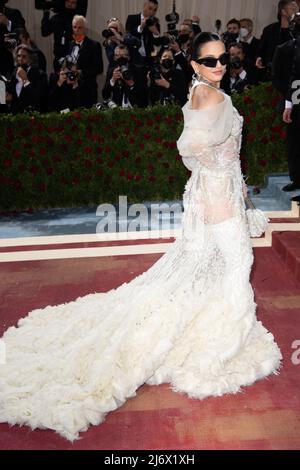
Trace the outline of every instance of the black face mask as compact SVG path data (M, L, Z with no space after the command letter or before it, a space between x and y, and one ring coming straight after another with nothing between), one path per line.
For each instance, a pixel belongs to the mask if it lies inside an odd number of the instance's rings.
M122 57L117 59L116 58L115 62L117 65L121 67L122 66L127 65L129 61L128 58Z
M162 60L162 66L166 69L168 70L172 68L174 63L172 59L166 59Z
M243 67L243 61L238 57L233 57L230 62L232 68L236 70L238 70Z

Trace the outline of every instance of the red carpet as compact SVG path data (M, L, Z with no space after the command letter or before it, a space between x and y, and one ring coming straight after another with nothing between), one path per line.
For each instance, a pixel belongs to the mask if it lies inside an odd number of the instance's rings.
M291 357L294 352L291 344L296 340L300 340L300 286L292 272L281 260L276 251L270 248L260 248L255 250L256 261L252 279L258 305L258 316L274 335L283 353L284 363L280 375L256 383L239 394L207 399L203 401L193 400L171 391L167 385L156 387L143 386L136 397L130 400L120 409L108 415L105 422L97 427L91 427L88 432L82 434L82 439L72 444L50 431L32 431L28 428L10 427L4 424L0 426L0 449L93 449L116 450L159 449L300 449L300 365L293 365ZM107 291L147 270L161 255L138 256L100 258L0 264L1 285L0 334L19 319L33 309L70 301L90 293Z

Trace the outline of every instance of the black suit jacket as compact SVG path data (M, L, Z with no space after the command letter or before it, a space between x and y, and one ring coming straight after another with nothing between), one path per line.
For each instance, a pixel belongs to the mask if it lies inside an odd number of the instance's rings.
M14 113L22 113L30 108L35 111L41 112L45 112L47 108L47 90L48 92L47 83L48 81L46 73L40 70L36 66L32 66L27 73L28 79L31 83L27 86L22 88L20 95L18 96L16 92L16 85L18 81L16 77L16 69L13 75L10 83L8 87L8 92L12 94L13 100L12 98L11 111Z
M25 28L25 21L20 11L19 10L10 8L5 6L3 10L3 14L12 22L11 32L12 32L17 28ZM9 32L5 26L3 29L4 34L9 33Z
M300 37L297 41L291 40L277 47L274 56L272 68L272 79L274 87L280 92L285 99L291 101L292 99L292 95L294 91L291 86L293 81L300 79Z
M155 38L150 30L146 26L143 31L141 35L138 31L138 27L139 27L141 23L141 14L137 14L135 15L129 15L126 22L126 31L136 37L144 40L145 49L147 57L151 57L151 53L154 49L154 46L159 46L163 43L161 38ZM158 29L160 32L160 27L158 24Z
M41 26L41 32L43 37L46 37L54 33L54 54L56 61L55 69L57 67L57 63L58 59L64 57L68 54L70 46L73 36L72 26L72 22L74 15L66 15L62 13L56 14L50 17L50 13L46 11L43 16Z
M292 38L289 30L285 28L281 28L280 23L278 22L270 25L264 28L258 52L258 57L261 57L265 66L271 66L273 59L274 54L277 46L282 44L288 41Z
M100 43L94 41L87 37L84 40L79 52L77 63L77 69L81 71L81 75L79 88L80 102L80 106L87 107L93 106L98 100L97 92L98 88L97 81L97 76L103 73L103 67L102 48ZM72 41L69 53L71 53L76 42Z
M102 91L102 95L105 100L112 99L118 106L122 106L123 99L124 95L128 98L132 106L137 106L142 107L147 106L147 95L148 91L147 88L147 84L143 73L141 69L133 64L129 65L134 82L134 87L129 87L125 82L121 81L117 83L112 87L110 83L113 74L113 70L118 66L116 65L111 65L108 70L106 81Z
M247 58L253 62L255 62L258 56L259 56L260 46L260 40L254 37L253 38L250 44L248 43L241 43L243 44L246 55Z

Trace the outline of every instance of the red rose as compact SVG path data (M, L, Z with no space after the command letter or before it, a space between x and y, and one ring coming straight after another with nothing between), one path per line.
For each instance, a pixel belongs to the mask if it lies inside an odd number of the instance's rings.
M269 139L265 136L261 139L261 143L265 145L269 142Z
M90 160L86 159L84 163L86 169L87 168L91 168L92 166L92 162Z
M81 118L82 117L80 112L73 112L72 114L75 119L80 120Z
M284 130L283 130L280 135L281 139L284 140L285 140L287 136L287 132Z
M35 166L31 166L33 167L30 167L29 171L33 174L37 174L38 172L38 168Z
M12 166L12 161L10 159L6 159L5 161L4 159L4 166L7 167L7 168Z
M21 157L21 152L18 150L14 150L13 154L16 159L17 157L17 159Z

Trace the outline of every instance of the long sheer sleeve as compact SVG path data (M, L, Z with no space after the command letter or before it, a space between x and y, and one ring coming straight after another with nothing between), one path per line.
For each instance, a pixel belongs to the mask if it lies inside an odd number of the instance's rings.
M230 137L233 124L233 109L230 98L224 94L224 100L220 103L209 108L199 110L191 108L192 95L195 88L192 88L189 101L183 109L184 119L184 129L177 143L178 150L182 158L184 165L192 172L199 163L210 168L216 164L216 156L215 147L223 143Z

